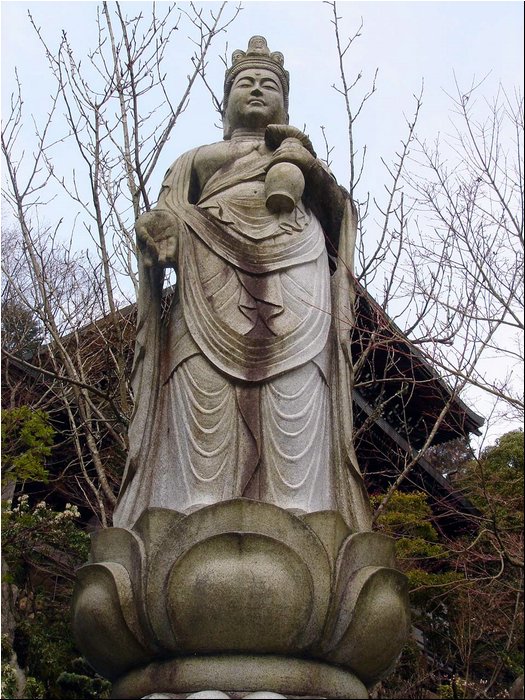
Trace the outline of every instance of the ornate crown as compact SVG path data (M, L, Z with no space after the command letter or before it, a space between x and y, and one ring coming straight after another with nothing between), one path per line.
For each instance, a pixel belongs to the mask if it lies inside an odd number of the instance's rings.
M261 68L265 68L275 73L278 77L281 83L283 90L285 112L288 110L289 74L284 68L284 55L280 52L274 52L270 53L266 39L262 36L253 36L249 41L247 52L238 49L233 52L232 57L232 63L231 67L227 69L225 76L224 91L224 110L226 107L232 84L236 76L243 70L254 67Z

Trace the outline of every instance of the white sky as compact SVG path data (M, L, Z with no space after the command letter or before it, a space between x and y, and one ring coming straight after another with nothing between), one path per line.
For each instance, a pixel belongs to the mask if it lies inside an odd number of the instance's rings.
M419 92L423 79L425 85L419 133L431 137L447 127L450 103L445 93L454 93L454 74L465 91L472 82L488 75L482 93L492 97L500 81L509 88L522 84L523 18L522 3L512 1L490 2L356 2L344 0L338 4L343 37L353 35L363 18L363 32L348 55L347 66L350 79L362 71L363 77L355 91L354 103L370 85L375 69L379 69L376 93L368 103L356 128L357 145L367 145L369 167L374 169L382 155L389 161L405 133L404 115L410 116L413 108L412 94ZM304 124L318 151L322 151L321 125L325 125L331 146L346 142L341 97L330 86L338 80L338 69L331 22L331 7L320 1L248 0L238 18L216 45L214 56L223 54L228 41L228 56L236 48L246 49L248 38L255 33L266 36L270 49L282 51L285 56L285 66L291 73L290 122L301 128ZM63 28L80 54L93 45L96 30L95 21L97 2L29 2L9 0L1 3L2 75L2 105L6 104L13 87L13 68L18 67L27 106L37 117L51 89L48 67L41 47L27 18L28 8L51 45L57 45ZM174 157L191 147L220 138L220 132L211 126L216 118L205 90L198 84L189 109L181 119L159 169L159 179ZM178 35L177 62L168 80L176 94L188 71L184 57L192 53L184 28ZM346 150L338 147L332 168L342 185L347 181ZM212 58L210 62L210 80L221 91L223 74L222 62ZM122 2L130 14L150 7L147 2ZM206 9L217 7L218 3L204 2ZM364 186L374 189L370 178Z
M406 131L405 117L413 115L413 94L419 92L424 79L423 105L417 134L430 140L449 128L451 103L446 93L455 94L454 78L464 90L487 75L478 97L493 98L500 82L511 92L516 86L523 92L523 5L517 1L386 2L342 0L338 4L343 39L354 34L363 18L363 32L350 51L346 63L350 82L360 71L364 75L353 93L354 106L369 86L378 67L377 93L368 101L354 130L358 148L367 145L367 166L358 198L370 190L377 197L383 196L385 180L381 157L390 163ZM341 184L348 185L346 129L342 99L330 85L339 80L330 6L320 1L246 0L243 10L226 34L220 37L210 58L209 80L221 93L224 69L218 55L223 55L228 41L228 60L234 48L246 49L249 37L257 33L266 36L271 51L281 51L291 76L290 123L307 131L321 156L324 152L320 126L325 126L330 145L336 146L331 167ZM43 51L26 16L29 9L51 47L58 45L62 29L66 31L79 56L96 42L96 2L30 2L9 0L1 3L2 112L4 118L14 86L14 66L18 67L27 112L38 121L43 119L53 85ZM198 84L189 108L182 116L157 167L157 177L152 186L156 193L166 168L179 155L192 147L221 139L222 133L212 124L218 121L205 88ZM176 36L177 43L173 50L173 69L167 76L168 90L179 95L189 69L187 61L193 50L185 24ZM149 9L149 3L123 1L122 5L130 16ZM219 7L217 2L197 3L207 10ZM62 163L67 169L67 152Z

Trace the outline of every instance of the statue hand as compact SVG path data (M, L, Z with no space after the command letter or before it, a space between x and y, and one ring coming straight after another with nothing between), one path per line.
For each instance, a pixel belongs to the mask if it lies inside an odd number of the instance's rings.
M265 140L266 144L270 150L275 150L282 144L284 140L289 138L296 139L316 158L317 156L310 139L306 134L296 127L286 124L270 124L266 127L265 134Z
M135 223L135 229L137 236L137 242L142 254L145 266L150 267L156 264L163 267L176 265L176 260L178 237L178 223L176 217L167 210L159 209L154 209L141 215Z
M301 141L294 137L287 137L274 152L271 160L270 167L278 163L284 162L291 163L300 168L305 175L316 162L315 156L306 148L302 145Z

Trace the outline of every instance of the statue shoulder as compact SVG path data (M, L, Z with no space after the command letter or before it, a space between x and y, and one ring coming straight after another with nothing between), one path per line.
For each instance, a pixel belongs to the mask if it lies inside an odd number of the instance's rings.
M193 168L193 163L196 155L199 150L200 149L196 148L181 154L170 166L165 173L163 180L163 186L169 186L174 178L180 176L181 172L188 171Z
M230 156L230 143L226 141L221 141L215 143L204 145L195 150L194 165L195 168L202 168L206 163L225 160Z
M232 151L230 142L226 141L221 141L211 144L202 146L196 150L193 163L194 170L201 188L202 188L211 176L228 162L232 157Z

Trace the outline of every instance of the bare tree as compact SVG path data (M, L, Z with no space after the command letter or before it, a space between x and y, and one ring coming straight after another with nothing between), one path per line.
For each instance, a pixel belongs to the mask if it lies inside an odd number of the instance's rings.
M399 359L399 340L408 339L417 352L420 363L426 362L447 385L453 402L471 387L495 399L499 411L521 421L523 417L523 390L520 374L523 361L523 252L524 200L522 161L523 157L523 100L521 94L508 95L502 87L491 103L476 99L482 84L474 84L466 93L457 86L457 97L451 97L451 136L439 137L430 145L417 134L423 103L423 89L414 98L413 116L407 120L407 130L392 164L383 159L386 173L384 199L361 194L367 149L356 148L356 121L376 89L377 70L364 97L353 97L352 91L363 76L347 78L346 61L355 40L360 36L362 25L344 42L336 3L329 3L339 61L340 82L335 88L342 95L347 119L350 190L354 193L360 216L356 257L356 283L369 297L370 328L358 328L360 345L355 362L356 386L365 392L379 382L396 381L396 363ZM427 429L428 438L403 470L406 475L433 441L433 434L447 418L450 403ZM381 347L388 357L380 378L369 360ZM377 416L389 408L376 396ZM502 364L509 368L504 377L496 376ZM407 401L411 392L404 390Z
M192 4L181 13L174 5L164 6L160 12L153 3L150 16L126 16L122 5L103 3L97 10L98 42L87 56L78 56L65 31L57 47L51 46L31 15L30 19L56 82L44 122L35 124L36 143L32 154L25 153L22 133L26 120L21 83L2 127L2 149L8 182L2 194L14 213L16 232L12 255L3 257L3 304L12 299L42 327L45 344L38 352L23 357L4 346L5 368L23 367L24 371L46 379L46 403L66 426L69 449L63 468L76 482L77 500L92 509L103 526L109 524L127 446L126 426L131 406L129 379L135 314L130 307L138 283L135 259L134 221L141 212L150 208L152 174L181 114L187 107L192 89L197 79L205 78L208 52L218 37L235 18L241 8L223 3L216 12L200 9ZM183 28L190 31L190 70L180 95L168 94L165 83L167 52ZM91 242L88 250L80 250L73 234L63 236L60 217L53 222L49 202L60 191L66 194ZM65 147L78 153L78 166L70 173L61 168L60 153ZM11 370L10 379L13 389L17 383Z
M465 435L466 427L455 420L454 412L463 395L492 397L495 416L523 422L523 237L524 215L523 162L523 96L500 89L491 102L483 100L483 84L477 83L451 97L450 133L430 142L419 135L424 102L423 90L414 96L414 109L393 163L383 160L386 174L383 200L362 193L366 180L365 152L356 148L357 118L365 105L352 91L362 76L348 79L346 65L349 52L362 27L344 43L342 25L335 3L330 3L341 78L338 87L347 117L351 189L360 214L356 260L356 324L351 338L356 392L368 402L368 414L354 433L358 451L372 424L379 422L397 427L400 448L391 456L397 467L384 472L386 485L382 498L376 499L375 522L384 516L396 490L417 487L417 471L421 462L431 458L432 447L449 429ZM474 460L480 467L475 483L453 482L451 489L474 500L478 511L456 513L456 517L470 522L477 537L443 539L460 579L453 584L455 607L446 608L453 599L436 586L435 604L443 609L456 671L466 685L456 692L467 692L483 647L494 671L485 684L478 684L475 697L490 697L505 682L505 654L515 649L523 621L523 526L502 527L494 516L501 505L487 487L487 475L483 473L483 460ZM441 503L441 517L453 517L457 503ZM428 399L417 403L420 414L415 417L413 406L418 394ZM376 75L364 101L373 94L378 79ZM486 640L491 635L499 641L489 646ZM439 397L433 390L439 384L444 391ZM514 499L507 509L519 508ZM428 683L428 677L422 672L421 683ZM516 478L523 480L523 465ZM369 245L375 233L377 246Z
M457 94L451 97L452 114L451 125L452 133L431 143L419 139L412 161L405 170L404 177L416 214L409 247L411 288L415 306L426 308L425 320L418 329L419 341L428 343L433 337L447 342L432 343L432 361L445 373L465 378L468 384L495 398L501 414L523 419L523 386L519 376L523 362L524 299L523 294L524 209L523 158L523 97L517 93L510 95L501 87L491 103L478 94L481 86L477 84L464 91L457 85ZM503 377L494 372L495 366L508 368Z

